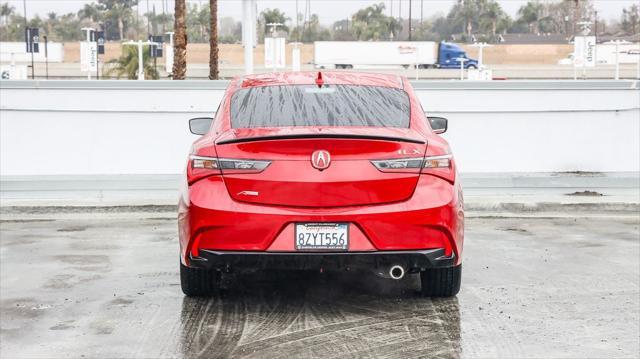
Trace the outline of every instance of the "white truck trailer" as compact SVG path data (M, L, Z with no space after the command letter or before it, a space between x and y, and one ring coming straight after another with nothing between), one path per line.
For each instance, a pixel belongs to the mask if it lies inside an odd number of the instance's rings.
M364 68L391 68L402 67L406 68L418 66L420 68L460 68L460 57L465 59L464 68L478 68L477 60L469 59L463 49L455 44L442 42L422 41L385 41L381 42L365 41L315 41L314 46L314 63L316 68L339 69Z

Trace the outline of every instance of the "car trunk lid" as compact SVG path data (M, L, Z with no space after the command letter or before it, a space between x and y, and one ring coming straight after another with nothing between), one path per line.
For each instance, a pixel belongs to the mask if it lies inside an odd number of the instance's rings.
M262 173L246 174L223 174L224 181L231 197L239 201L271 205L303 207L332 207L387 203L406 200L412 196L419 177L418 170L413 173L382 173L369 161L373 160L423 157L427 146L419 134L411 129L389 128L284 128L270 129L260 128L256 129L234 129L223 134L216 140L216 150L218 157L263 160L268 160L272 162ZM314 167L312 156L315 151L327 151L329 164L325 170Z

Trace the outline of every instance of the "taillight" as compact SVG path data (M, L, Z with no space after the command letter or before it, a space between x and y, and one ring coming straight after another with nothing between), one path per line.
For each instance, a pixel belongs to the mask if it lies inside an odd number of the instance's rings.
M452 157L449 153L448 155L444 155L428 157L425 158L423 168L428 169L446 168L450 168L451 166L451 161Z
M444 155L441 155L416 158L391 159L385 160L372 160L371 162L376 168L382 172L401 173L419 173L435 175L453 183L455 180L455 170L453 162L453 158L451 154Z
M424 157L420 157L418 158L406 158L400 159L378 160L372 160L371 162L376 168L382 172L390 172L413 173L419 173L423 165Z
M441 155L425 157L423 166L422 173L434 175L442 178L452 183L455 181L455 171L452 154L447 154L445 155Z
M210 157L191 155L189 159L188 175L190 184L198 180L212 175L229 174L244 174L259 173L268 167L271 161L259 160L233 159Z

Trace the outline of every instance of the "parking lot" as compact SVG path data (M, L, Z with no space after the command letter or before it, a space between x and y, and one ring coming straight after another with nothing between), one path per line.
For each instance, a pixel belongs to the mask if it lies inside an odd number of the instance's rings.
M1 225L1 356L5 358L62 357L315 357L638 357L639 317L639 219L637 214L590 214L586 217L499 217L476 216L467 220L462 292L455 298L434 300L417 296L418 281L414 276L395 282L367 273L297 273L275 272L235 273L225 276L221 296L209 299L192 299L182 296L179 285L175 213L169 212L102 213L36 213L4 213Z

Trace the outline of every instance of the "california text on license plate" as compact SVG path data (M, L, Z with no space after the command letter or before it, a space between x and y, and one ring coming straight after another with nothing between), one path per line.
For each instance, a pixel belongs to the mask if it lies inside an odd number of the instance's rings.
M348 250L349 239L348 237L349 227L348 223L295 223L295 246L296 250Z

